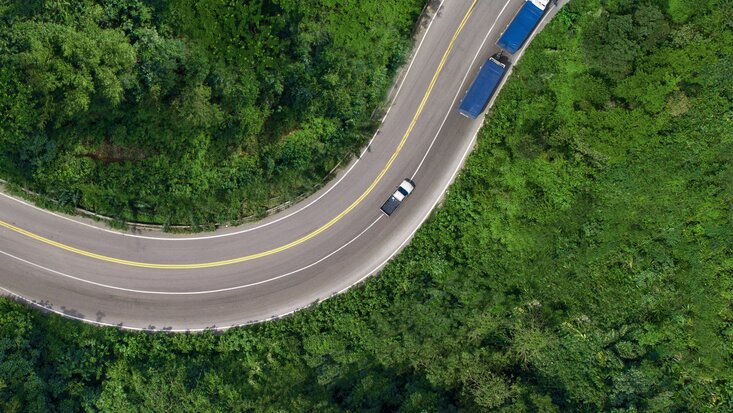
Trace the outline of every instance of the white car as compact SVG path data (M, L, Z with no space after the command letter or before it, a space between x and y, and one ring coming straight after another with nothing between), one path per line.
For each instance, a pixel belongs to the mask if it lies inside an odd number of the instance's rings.
M381 209L388 217L397 209L404 199L408 197L415 188L415 182L408 178L405 178L401 184L397 188L397 189L383 205L382 205Z

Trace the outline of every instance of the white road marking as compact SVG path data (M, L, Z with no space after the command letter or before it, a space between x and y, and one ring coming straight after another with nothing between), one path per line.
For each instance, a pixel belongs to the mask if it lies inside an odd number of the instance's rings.
M361 278L355 282L339 291L319 300L319 303L337 295L344 293L349 289L365 280L385 265L413 238L415 234L430 215L441 200L463 165L475 144L480 127L479 127L470 140L458 164L447 183L444 187L441 192L443 196L438 197L428 211L422 218L419 225L415 227L408 237L384 260ZM98 325L105 326L118 327L130 330L151 330L147 328L132 327L126 326L122 323L117 324L107 323L67 314L62 312L42 305L0 286L0 290L2 290L13 296L45 310L70 318ZM219 327L203 328L178 329L156 330L157 331L182 332L197 332L211 330L215 330L220 331L239 326L253 324L258 322L283 318L292 314L302 309L298 308L290 311L261 320L255 320L250 322ZM353 239L328 255L313 263L305 267L271 279L261 281L252 285L261 284L273 280L295 273L314 266L333 255L353 242L365 233L382 218L381 214L377 219ZM436 138L443 126L455 103L456 98L462 89L468 74L466 74L461 82L461 86L453 101L449 110L425 155L421 161L415 173L419 170ZM102 286L101 284L81 279L71 276L49 269L14 256L1 250L0 253L39 268L74 279ZM110 288L128 291L148 293L149 294L204 294L209 292L196 292L186 293L174 292L170 293L162 292L149 292L118 287L110 286ZM488 32L472 61L471 66L474 63L488 37ZM489 33L493 30L494 26L510 1L508 0L505 4L496 20L489 31ZM246 285L219 290L212 290L212 292L243 288L251 285ZM531 38L517 55L521 56L531 40ZM499 92L497 91L489 104L490 108ZM503 80L498 90L500 90L508 77L508 73ZM542 24L545 18L550 13L546 13L543 17L538 27ZM443 2L439 3L442 7Z
M431 150L451 112L454 105L459 95L460 95L467 78L471 70L467 71L462 80L458 91L455 96L450 106L450 110L446 114L432 141L412 176L416 176ZM503 13L511 0L508 0L500 12L495 21L487 33L472 60L468 68L472 67L479 55L490 35L498 22L499 18ZM486 111L484 111L480 119L482 125ZM498 88L494 96L498 95L501 88ZM505 80L508 76L504 76ZM492 105L488 105L487 109ZM492 101L493 103L493 96Z
M120 287L88 280L51 269L0 250L1 254L48 272L77 281L105 288L121 291L145 294L166 295L191 295L210 294L230 291L252 287L280 279L312 267L332 256L359 238L376 224L383 216L382 214L365 229L345 244L317 261L293 271L264 280L253 283L213 290L192 291L184 292L142 290ZM359 280L352 286L361 281L386 264L413 236L435 207L442 197L438 197L430 209L410 235L389 257ZM463 162L469 153L476 138L477 131L472 138L458 165L452 174L451 178L441 192L445 192L462 166ZM481 43L471 63L473 65L502 14L511 0L507 1ZM436 135L431 143L431 148L443 127L447 118L451 113L456 99L463 88L468 75L466 73ZM338 292L345 291L350 286Z
M380 214L370 225L349 241L320 259L310 264L287 273L256 282L218 289L211 290L189 291L160 291L133 289L106 284L93 281L61 272L16 256L7 252L0 250L0 254L45 271L56 275L83 283L114 290L134 293L156 295L196 295L211 294L231 291L248 288L268 283L297 273L312 267L320 263L334 255L355 241L375 225L384 216Z
M380 131L381 126L398 97L414 63L434 21L443 5L445 0L441 0L424 33L418 45L402 80L401 81L389 107L380 122L380 126L362 151L360 155L343 175L337 180L322 194L301 208L272 221L249 228L229 233L204 236L180 237L161 237L147 236L123 232L97 226L82 221L40 208L30 203L4 193L0 192L0 195L24 205L65 220L84 226L109 233L133 238L164 241L192 241L213 239L237 235L257 230L271 225L291 217L296 214L304 210L317 202L337 187L340 182L351 172L361 159L367 152L370 146Z

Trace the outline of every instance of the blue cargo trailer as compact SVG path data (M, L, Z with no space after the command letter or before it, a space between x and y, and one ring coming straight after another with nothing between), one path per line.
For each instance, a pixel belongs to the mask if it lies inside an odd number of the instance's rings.
M509 62L498 56L493 56L486 61L475 78L459 106L459 113L471 119L475 119L482 113L498 86L509 66Z
M503 33L497 43L497 45L508 53L513 54L521 48L541 19L547 7L548 0L527 0Z

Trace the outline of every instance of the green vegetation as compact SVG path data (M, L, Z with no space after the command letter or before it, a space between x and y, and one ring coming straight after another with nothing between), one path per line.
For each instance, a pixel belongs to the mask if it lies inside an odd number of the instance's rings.
M377 110L395 73L409 49L411 32L424 0L297 1L287 0L224 1L220 0L146 1L142 0L80 1L23 0L0 3L0 175L60 202L62 206L80 206L121 219L201 225L261 214L269 207L312 189L339 163L363 145L373 126L372 114Z
M132 333L96 328L36 312L4 300L0 305L0 400L6 411L218 411L419 412L423 411L580 412L733 412L733 77L733 5L730 1L660 2L573 0L537 39L514 72L481 133L479 143L442 208L425 224L409 247L376 278L357 289L287 319L218 334L182 335Z

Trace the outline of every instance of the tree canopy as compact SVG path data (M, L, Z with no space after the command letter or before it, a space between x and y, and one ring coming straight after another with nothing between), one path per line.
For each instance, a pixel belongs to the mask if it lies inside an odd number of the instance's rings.
M424 0L309 1L263 0L240 2L213 0L200 1L86 0L71 2L35 0L9 2L0 9L0 157L0 175L70 207L82 207L120 219L196 225L239 220L312 189L338 164L364 144L373 127L372 114L378 110L394 74L409 49L411 33Z
M39 313L7 300L0 300L0 405L7 411L334 412L733 412L733 77L733 4L729 1L629 1L572 0L531 45L506 84L479 135L477 147L440 208L417 233L410 245L378 275L357 288L283 320L217 333L191 334L134 333L92 326ZM621 42L633 41L633 56L615 62L623 69L602 64ZM312 127L327 131L334 126L326 122Z

